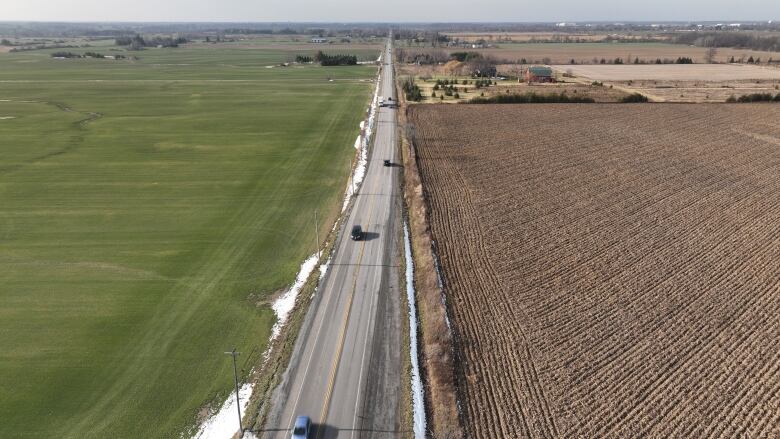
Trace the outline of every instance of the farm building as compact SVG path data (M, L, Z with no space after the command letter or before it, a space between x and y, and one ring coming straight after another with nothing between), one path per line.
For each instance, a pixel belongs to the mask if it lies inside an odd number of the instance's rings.
M552 69L550 67L542 66L531 66L526 70L525 74L525 78L527 82L555 82Z
M314 37L310 39L311 43L326 43L329 41L325 38L319 37Z

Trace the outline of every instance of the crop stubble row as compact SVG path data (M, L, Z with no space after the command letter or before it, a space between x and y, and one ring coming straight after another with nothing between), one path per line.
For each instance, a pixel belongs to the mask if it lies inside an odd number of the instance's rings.
M431 224L438 246L463 363L459 372L468 434L473 437L619 437L634 436L717 437L780 435L780 137L780 107L769 105L551 105L506 106L418 106L410 109L423 181L431 207Z

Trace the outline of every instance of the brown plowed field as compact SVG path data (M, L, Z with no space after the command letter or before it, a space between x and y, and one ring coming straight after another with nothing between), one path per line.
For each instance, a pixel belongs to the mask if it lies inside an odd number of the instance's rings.
M780 105L632 104L536 104L527 105L420 105L410 108L423 183L431 206L431 225L441 259L447 298L458 341L460 383L468 435L475 438L514 437L741 437L762 438L780 435Z
M560 72L570 72L577 76L599 81L630 81L634 80L657 81L703 81L710 82L742 80L766 80L773 81L780 80L780 68L738 64L655 64L641 65L558 65L553 67Z
M705 63L706 48L675 44L661 43L595 43L497 43L497 47L481 49L447 48L443 50L449 53L468 50L511 63L517 63L524 57L528 63L547 63L568 65L573 58L578 65L587 64L598 64L601 58L612 60L619 57L625 60L638 58L646 62L653 63L657 58L674 60L679 57L691 57L695 63ZM780 52L753 51L748 49L726 48L718 48L714 60L725 64L732 56L737 60L746 60L750 57L759 58L765 62L771 58L775 60L780 59ZM437 49L412 47L404 49L409 53L429 53Z

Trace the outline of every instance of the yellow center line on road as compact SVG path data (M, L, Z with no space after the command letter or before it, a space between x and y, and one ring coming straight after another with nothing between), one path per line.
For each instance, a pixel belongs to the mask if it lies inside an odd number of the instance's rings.
M325 396L318 426L317 439L321 437L323 431L323 427L328 411L338 366L343 349L353 298L355 293L358 276L365 248L366 241L363 239L355 270L351 290L348 299L347 307L344 314L342 327L340 331L338 346L336 356L333 361L329 378L327 390ZM369 208L369 217L366 226L366 235L373 215L373 208L376 197L371 197L371 202Z

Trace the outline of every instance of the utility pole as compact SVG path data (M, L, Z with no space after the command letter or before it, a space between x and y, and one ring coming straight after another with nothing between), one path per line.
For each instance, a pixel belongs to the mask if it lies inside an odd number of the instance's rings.
M234 375L235 387L235 393L237 410L239 425L239 437L242 438L243 436L243 430L241 416L241 412L239 396L239 389L237 371L236 358L241 352L237 352L235 348L230 352L225 352L225 354L232 356L233 362Z
M319 257L319 252L320 244L318 228L317 214L317 210L315 208L314 215L314 224L316 240L316 249L315 249Z

